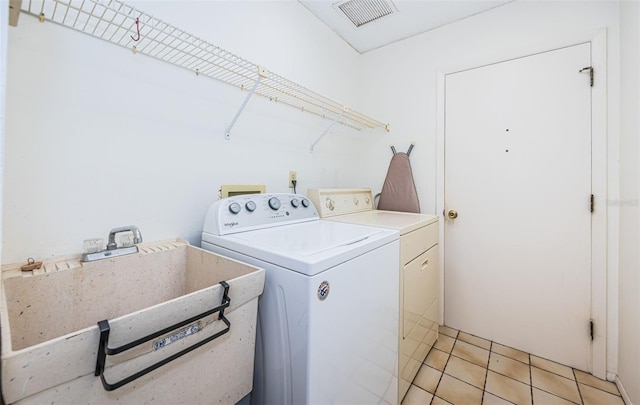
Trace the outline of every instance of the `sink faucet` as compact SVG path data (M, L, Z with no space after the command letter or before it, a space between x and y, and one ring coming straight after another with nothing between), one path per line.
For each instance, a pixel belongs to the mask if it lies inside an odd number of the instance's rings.
M108 239L107 250L113 250L117 248L116 244L115 239L116 234L124 232L133 232L133 243L136 244L141 243L143 240L141 233L138 227L134 225L129 225L131 226L126 226L115 228L110 231Z
M125 226L112 229L109 234L107 248L99 252L88 253L84 253L81 258L81 262L89 262L102 259L113 258L120 256L138 253L139 251L138 246L135 245L142 242L143 240L141 233L138 227L133 225ZM116 234L123 232L133 232L133 240L134 246L126 246L118 247L115 241Z

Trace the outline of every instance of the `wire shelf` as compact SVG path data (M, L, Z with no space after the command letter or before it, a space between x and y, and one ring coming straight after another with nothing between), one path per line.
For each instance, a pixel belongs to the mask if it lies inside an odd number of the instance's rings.
M194 72L198 75L212 78L245 90L250 90L275 102L285 104L298 109L358 130L365 128L382 128L388 131L390 126L353 110L341 104L265 69L260 66L223 49L118 0L22 0L22 12L38 17L41 22L50 21L75 30L154 58Z

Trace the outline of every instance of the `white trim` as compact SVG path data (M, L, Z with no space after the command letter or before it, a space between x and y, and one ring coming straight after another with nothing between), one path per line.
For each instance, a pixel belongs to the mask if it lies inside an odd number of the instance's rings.
M439 278L440 282L439 291L439 319L441 324L444 324L444 262L445 258L444 227L444 138L445 130L444 126L445 84L446 73L437 70L437 87L436 91L437 95L436 113L437 117L436 124L436 130L437 132L436 141L436 209L435 213L439 218L439 259L438 263L439 267Z
M616 375L615 377L615 381L614 381L622 397L622 398L626 405L634 405L626 391L622 383Z
M4 156L5 150L5 130L6 104L7 82L7 71L8 37L9 1L1 0L0 3L0 212L3 212L3 202L4 172L5 160ZM0 213L0 246L4 246L2 233L3 215ZM0 264L1 262L1 249L0 250ZM0 300L4 298L0 296Z
M600 202L596 204L592 219L592 291L591 306L592 318L595 323L595 336L592 346L592 374L601 379L605 379L607 370L607 284L607 228L608 208L606 202L608 198L607 190L608 170L607 101L607 67L606 50L607 32L603 29L591 38L592 64L596 78L592 90L592 192Z
M492 59L462 66L450 66L437 71L437 121L436 125L437 137L436 213L440 218L440 281L440 321L444 323L444 263L445 257L444 222L444 148L445 130L444 126L445 86L445 78L447 74L548 51L587 42L591 42L592 59L595 75L595 82L592 92L592 191L596 198L596 208L592 220L592 287L591 310L596 327L595 338L592 345L591 362L591 371L597 378L605 379L607 370L607 339L608 335L607 324L607 239L607 173L608 156L607 141L607 33L605 28L599 30L555 40L551 43L524 45L515 54L511 51L503 52L497 56L493 54Z

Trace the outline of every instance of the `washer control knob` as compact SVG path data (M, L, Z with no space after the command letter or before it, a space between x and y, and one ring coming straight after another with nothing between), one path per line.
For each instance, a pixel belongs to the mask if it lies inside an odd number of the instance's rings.
M245 209L246 207L247 211L251 212L255 211L256 207L256 203L253 201L249 201L245 204Z
M271 197L268 201L268 203L269 207L273 210L277 210L281 207L281 203L279 199L276 197Z
M329 210L333 211L335 207L335 203L334 202L331 198L327 198L326 201L326 206Z
M239 203L234 202L229 205L229 211L233 214L237 214L241 211L241 207Z
M303 198L301 202L303 207L307 208L308 206L309 208L310 202L308 199L304 198Z
M295 198L291 200L291 206L295 208L298 208L300 204L300 201L297 199Z

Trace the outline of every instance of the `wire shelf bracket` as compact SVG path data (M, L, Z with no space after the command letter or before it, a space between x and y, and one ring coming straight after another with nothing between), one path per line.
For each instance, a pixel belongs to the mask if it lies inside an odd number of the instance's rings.
M310 152L313 153L315 147L324 137L343 117L346 112L349 110L345 108L341 114L330 124L310 147Z
M232 120L230 124L225 131L225 139L230 140L231 136L230 132L239 117L245 108L249 101L256 91L262 79L267 77L267 70L259 66L258 69L258 76L254 84L245 98L239 109Z
M268 72L262 67L135 8L120 0L21 0L21 12L37 17L42 22L49 21L131 50L136 54L142 54L194 72L199 76L205 76L245 90L251 89L240 109L224 133L229 140L231 130L251 97L255 94L265 97L274 102L284 104L325 119L340 116L330 127L337 123L356 130L380 128L390 132L389 125L360 113L272 72Z

